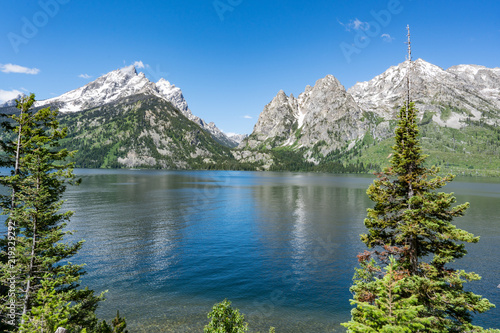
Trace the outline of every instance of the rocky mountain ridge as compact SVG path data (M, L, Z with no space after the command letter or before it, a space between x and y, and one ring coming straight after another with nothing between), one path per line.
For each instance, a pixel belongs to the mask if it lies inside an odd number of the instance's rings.
M141 168L186 169L211 168L234 160L228 147L221 145L206 131L185 116L179 109L163 98L149 94L139 93L102 105L87 109L83 112L68 112L60 114L59 121L61 125L68 128L68 136L61 142L61 146L70 150L78 150L75 160L77 167L100 168Z
M5 103L0 104L0 108L4 108L15 107L17 103L16 101L26 95L22 94L19 94L18 96L10 100L3 102Z
M399 108L403 105L406 88L406 78L410 75L412 98L418 108L420 121L432 121L441 126L459 129L466 126L467 122L476 121L491 125L500 124L500 68L490 68L474 65L462 65L451 67L446 71L421 59L411 62L411 71L409 71L410 62L404 62L387 70L369 81L358 83L346 90L335 77L329 75L317 81L314 87L309 86L296 98L292 95L288 96L282 91L263 109L251 135L239 145L239 149L264 150L287 147L297 150L301 149L305 150L304 158L317 163L320 159L311 157L315 155L325 157L334 150L349 150L368 134L377 139L383 139L392 135L391 120L395 119Z
M151 95L161 98L169 102L181 111L184 116L197 124L212 135L216 140L225 145L231 147L237 146L238 142L232 140L227 136L213 123L207 123L202 119L192 114L184 97L180 88L172 84L168 81L162 78L157 82L151 82L142 72L138 73L134 65L112 71L100 77L84 86L68 92L56 97L45 100L37 101L35 105L37 107L51 106L57 108L63 113L72 112L76 112L98 107L138 94Z
M264 107L251 135L230 137L232 143L241 142L237 149L229 150L227 142L222 146L223 138L217 136L217 127L193 115L179 88L162 79L154 84L132 66L111 72L85 86L52 99L39 102L38 107L50 105L61 109L60 120L62 126L67 126L70 134L61 145L71 150L78 150L76 161L78 167L133 167L179 169L204 169L281 170L335 172L369 172L377 170L386 165L393 139L397 113L405 99L406 79L410 74L412 97L417 106L424 151L430 155L430 163L446 166L446 170L460 174L477 174L479 168L484 175L500 175L500 69L473 65L461 65L443 69L420 59L412 63L410 72L408 61L394 66L369 81L359 82L347 90L334 76L330 75L316 81L315 86L309 86L297 97L281 91ZM16 107L3 107L0 113L16 113Z
M471 65L461 65L452 67L446 70L420 59L411 63L410 79L411 83L411 94L422 119L426 111L438 125L456 128L464 127L467 120L482 120L492 124L492 118L486 116L484 112L498 112L500 108L500 68L489 69L483 66ZM394 118L396 110L403 104L406 88L406 80L408 73L409 62L405 62L391 68L369 81L357 83L347 91L364 111L372 112L387 120ZM497 113L496 118L500 115Z
M362 120L361 110L351 96L334 76L330 75L317 81L314 87L308 86L296 99L293 95L287 96L282 89L271 102L265 106L251 135L238 146L243 149L252 149L261 148L272 149L280 146L312 149L320 144L319 152L325 156L333 150L341 148L344 144L339 138L345 141L356 140L366 129L366 121Z

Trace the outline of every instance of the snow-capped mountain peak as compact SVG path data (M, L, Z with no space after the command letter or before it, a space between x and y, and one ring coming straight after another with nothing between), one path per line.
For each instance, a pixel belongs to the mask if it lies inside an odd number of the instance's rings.
M348 91L362 108L362 109L376 112L381 116L387 119L393 118L394 112L394 105L400 105L403 101L402 96L405 96L406 85L410 63L406 61L395 66L392 66L384 72L369 81L356 83L353 87L349 88ZM411 70L410 74L412 87L419 88L428 84L428 82L437 82L441 80L449 80L448 74L442 68L427 62L422 59L418 59L411 63Z
M445 71L440 67L436 65L430 63L420 58L413 62L413 69L416 70L421 74L427 75L430 76L435 76Z
M183 114L189 118L189 115L191 115L191 111L189 110L188 105L182 93L181 89L172 84L168 81L163 78L161 78L156 84L157 91L165 98L169 101L180 110Z
M84 86L68 92L57 97L36 102L35 106L39 107L49 105L59 109L62 112L75 112L89 109L116 101L123 98L142 93L149 95L153 95L164 99L171 103L175 107L180 110L183 115L197 124L217 139L218 141L230 146L236 146L236 141L230 139L212 123L208 124L202 119L192 114L184 97L180 88L172 84L168 81L162 78L156 83L150 81L142 72L138 73L134 65L132 65L109 72Z
M53 105L58 108L61 112L75 112L110 103L124 97L130 96L142 92L153 92L156 90L153 84L147 79L143 73L138 74L134 66L130 66L115 70L104 75L84 86L66 93L57 97L36 102L36 106Z
M478 110L500 109L500 89L496 89L500 80L500 69L490 69L482 66L472 65L461 65L452 67L447 70L419 59L412 63L410 75L411 81L411 93L422 118L424 113L433 114L432 119L441 126L460 128L464 126L467 119L478 120L482 118L482 113ZM406 80L408 76L409 62L407 61L392 67L369 81L358 83L352 87L348 91L363 110L374 112L386 119L393 119L399 107L403 105L407 87Z
M476 87L487 99L495 99L499 101L498 106L500 108L500 68L488 68L484 66L476 65L458 65L448 68L446 71L459 77L465 81L470 85Z
M120 69L118 70L121 72L125 75L133 76L138 74L137 73L136 69L134 65L129 65L131 66L127 66Z
M158 87L162 86L167 89L170 89L175 88L175 85L172 84L167 80L163 78L159 78L161 79L156 83ZM177 89L179 89L178 87Z

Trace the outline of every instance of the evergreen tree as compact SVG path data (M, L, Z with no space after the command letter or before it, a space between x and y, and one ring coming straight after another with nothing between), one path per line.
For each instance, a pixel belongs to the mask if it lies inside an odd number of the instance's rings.
M127 333L129 332L125 329L127 325L126 324L125 318L121 317L120 318L119 311L117 311L117 315L116 316L113 320L112 323L114 328L114 332L119 333Z
M410 292L415 288L412 279L407 270L403 270L393 257L390 257L390 263L385 267L386 273L380 278L372 277L374 282L370 284L371 293L350 302L358 307L352 310L353 320L343 326L347 327L349 332L363 333L376 332L414 332L423 331L432 324L435 319L432 317L422 317L424 306L419 304L417 296ZM363 261L361 264L366 271L370 270L380 272L380 270L373 261ZM362 269L358 269L360 274L366 272ZM369 265L373 266L370 268L366 267ZM367 296L372 299L366 299Z
M71 314L71 310L70 303L59 297L56 289L58 285L58 280L51 280L51 275L46 275L41 282L41 286L36 295L37 304L32 307L29 314L25 314L23 323L19 327L18 332L22 333L39 332L55 332L58 327L67 327L68 321Z
M59 141L66 136L66 129L58 129L57 112L46 108L33 112L32 107L36 97L32 94L19 100L17 106L19 113L6 116L8 119L1 124L6 131L11 131L13 140L4 139L0 142L3 152L1 165L12 170L10 175L0 177L0 184L11 190L9 194L5 194L0 197L0 205L3 214L7 216L6 224L9 232L1 241L1 263L0 270L2 285L1 302L0 307L3 313L13 313L11 317L3 318L1 330L24 331L54 330L59 325L79 330L85 327L92 328L98 323L94 313L101 296L95 296L93 291L87 288L79 290L79 279L85 273L81 265L76 265L67 261L82 247L83 241L72 244L62 243L64 236L72 233L63 229L73 212L60 212L62 204L61 198L68 184L78 183L72 171L72 164L64 161L74 153L58 147Z
M223 302L218 303L213 306L212 311L208 314L208 318L212 320L204 327L204 333L242 333L248 331L248 325L244 319L244 315L240 313L238 309L233 309L231 306L231 302L225 299Z
M95 333L128 333L128 330L126 330L126 323L125 318L121 317L120 318L119 311L117 311L117 315L116 316L112 321L112 326L110 326L107 322L103 320L95 329Z
M389 291L380 283L385 279L381 267L390 264L388 259L391 255L396 260L398 267L406 272L408 276L405 280L408 284L397 292L401 302L407 302L417 309L419 321L425 325L423 331L440 332L461 332L481 329L472 325L472 313L482 313L495 306L487 300L463 289L464 282L481 279L477 274L453 269L446 265L467 254L464 243L476 243L480 238L460 229L451 223L454 218L463 216L469 203L453 206L456 200L452 193L445 193L436 191L454 179L452 175L438 176L439 169L434 167L428 168L424 165L426 156L422 154L418 135L417 112L410 98L411 51L408 61L408 97L404 106L400 109L390 167L383 170L367 191L369 198L376 203L373 209L369 209L365 223L369 233L361 235L361 239L372 251L368 251L358 256L361 266L356 272L351 290L354 294L353 302L359 306L352 311L352 321L345 324L353 333L358 322L376 329L380 323L381 311L388 317L387 308L377 306L378 312L374 318L373 306L386 301L383 295Z

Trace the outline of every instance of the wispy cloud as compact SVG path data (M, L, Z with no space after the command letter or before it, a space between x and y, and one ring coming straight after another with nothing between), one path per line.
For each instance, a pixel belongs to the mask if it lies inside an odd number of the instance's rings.
M389 43L393 41L395 39L389 35L391 34L382 34L381 37L385 43L386 42Z
M345 24L338 19L337 18L337 22L347 30L349 29L345 26L347 25Z
M367 22L363 22L356 18L355 20L350 23L354 30L367 30L370 28L370 24Z
M357 18L353 20L351 20L347 23L344 23L337 19L338 23L344 27L347 31L356 30L369 30L370 26L371 25L367 22L363 22Z
M18 96L23 94L21 91L15 90L8 91L2 90L0 88L0 103L6 102L18 97Z
M18 65L12 64L8 63L10 64L0 64L0 70L5 73L14 73L29 74L34 75L39 74L40 70L36 68L29 68Z
M253 117L248 115L244 115L246 116L243 116L243 118L248 119L253 119Z
M142 69L145 68L150 66L146 64L146 65L141 61L135 61L133 65L137 68L140 69Z
M91 76L87 74L81 74L77 76L84 79L88 79L92 77L93 76Z

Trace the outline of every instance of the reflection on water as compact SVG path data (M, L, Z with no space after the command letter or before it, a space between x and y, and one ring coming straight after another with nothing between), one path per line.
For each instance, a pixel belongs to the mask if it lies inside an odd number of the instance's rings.
M295 274L299 275L303 272L306 272L305 265L307 251L308 241L309 238L307 232L307 224L308 220L307 217L306 204L304 198L304 188L299 188L297 191L297 197L291 207L294 207L293 216L294 216L292 233L291 235L292 239L290 245L293 253L291 257L292 263L292 269ZM300 280L305 280L306 276L302 276Z
M65 208L76 211L68 227L78 231L72 238L88 240L74 261L87 263L88 274L82 283L98 291L110 290L99 314L108 318L113 317L117 309L126 316L132 329L148 323L158 322L177 331L201 331L207 321L206 314L214 303L227 298L244 313L252 328L267 331L272 324L280 332L329 332L350 318L349 290L357 253L364 249L358 235L366 230L363 225L367 207L372 206L365 193L373 178L369 176L338 176L318 174L234 172L180 172L125 170L76 170L83 180L81 187L67 189ZM469 255L456 264L477 271L484 279L473 285L473 289L500 305L499 273L500 261L493 251L500 243L500 228L498 224L500 187L498 183L455 182L447 187L446 191L456 191L458 202L471 201L471 208L466 217L456 222L460 227L482 236L481 243L469 247ZM478 324L494 327L500 319L499 309L478 317ZM489 260L480 260L486 253Z

